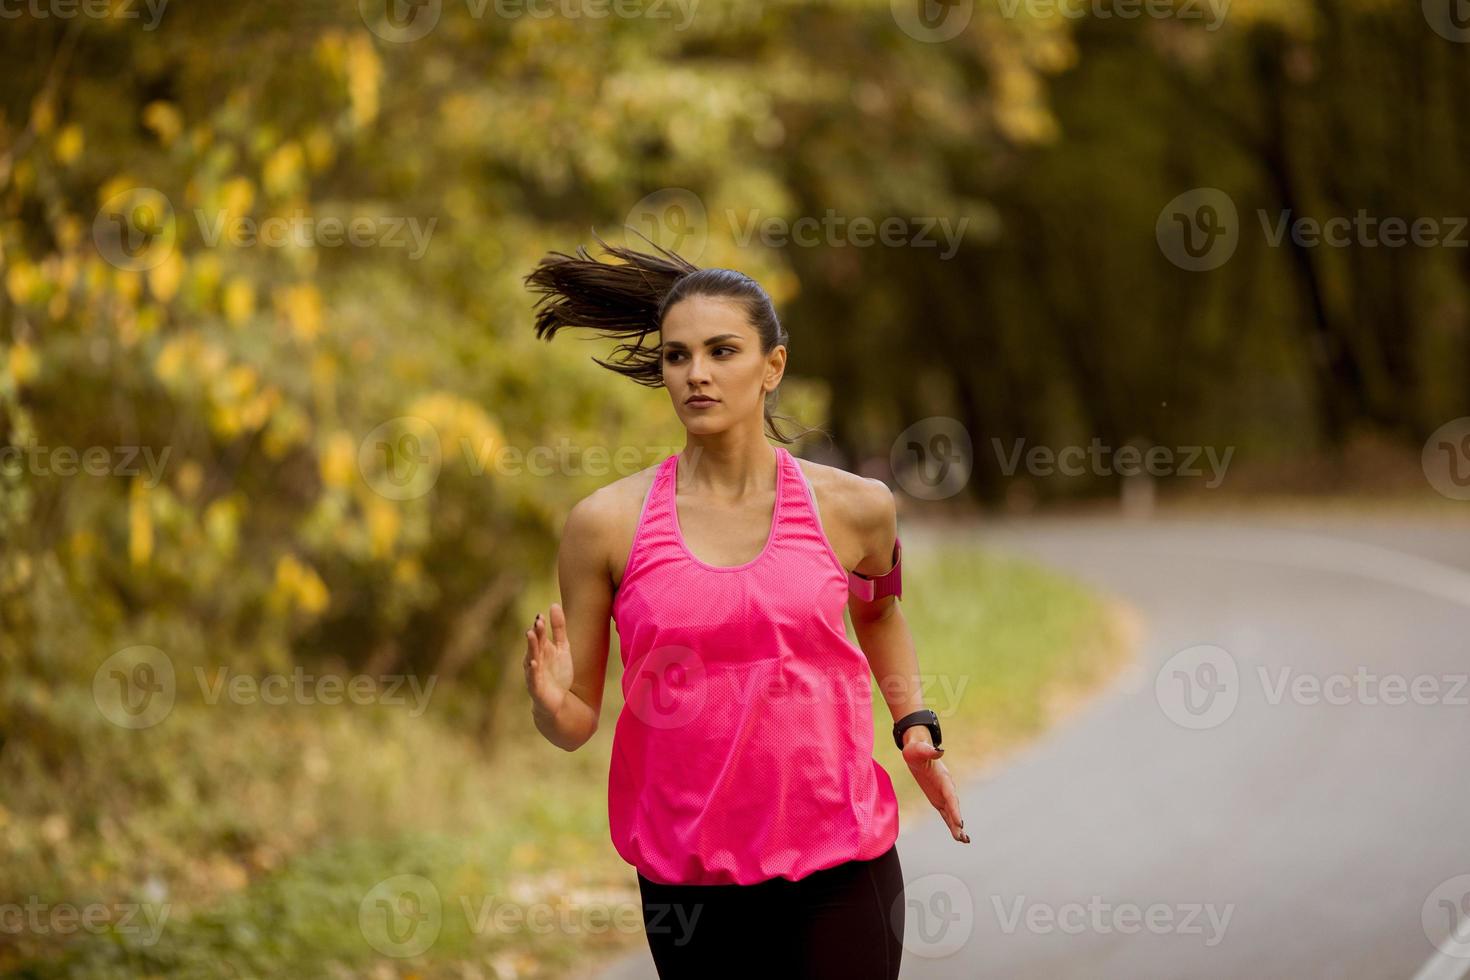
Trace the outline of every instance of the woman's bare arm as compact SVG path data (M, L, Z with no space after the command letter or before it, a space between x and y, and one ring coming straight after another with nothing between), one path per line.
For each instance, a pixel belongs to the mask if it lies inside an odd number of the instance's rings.
M558 552L558 576L562 603L555 603L527 634L527 679L536 727L550 742L569 752L586 744L598 728L610 637L609 623L613 596L609 561L610 495L598 490L574 506L568 516Z

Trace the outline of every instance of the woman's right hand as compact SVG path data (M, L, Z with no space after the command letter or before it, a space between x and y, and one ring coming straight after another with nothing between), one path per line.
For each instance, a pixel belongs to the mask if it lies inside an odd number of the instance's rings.
M568 695L574 675L573 665L564 612L559 603L552 603L549 616L543 617L538 612L533 628L526 631L527 649L523 663L527 688L536 709L554 717L559 711Z

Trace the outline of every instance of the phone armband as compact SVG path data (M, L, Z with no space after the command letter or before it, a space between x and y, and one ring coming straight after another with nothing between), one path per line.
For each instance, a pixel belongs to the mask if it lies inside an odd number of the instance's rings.
M849 593L865 601L873 601L884 596L892 595L896 598L901 598L902 591L901 568L901 543L896 535L891 569L880 576L870 578L853 571L848 572Z

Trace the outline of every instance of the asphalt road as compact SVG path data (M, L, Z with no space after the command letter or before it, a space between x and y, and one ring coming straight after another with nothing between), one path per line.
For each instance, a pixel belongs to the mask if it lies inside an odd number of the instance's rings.
M974 530L989 547L1039 558L1135 605L1147 623L1137 665L1047 735L961 789L970 846L953 843L936 814L907 822L898 845L906 880L905 978L1404 978L1454 980L1470 972L1470 921L1470 887L1470 527L1352 519L1312 522L1235 518L1202 521L1078 519L985 524ZM656 976L645 950L606 973L607 980ZM923 529L905 527L905 549L923 547Z

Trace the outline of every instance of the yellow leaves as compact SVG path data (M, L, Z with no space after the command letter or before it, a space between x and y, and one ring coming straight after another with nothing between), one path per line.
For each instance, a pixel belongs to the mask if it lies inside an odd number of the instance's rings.
M244 508L244 504L238 493L213 501L205 510L203 518L205 533L212 547L225 557L232 557L237 550L240 524Z
M287 197L300 191L304 185L305 154L300 144L295 141L286 141L270 154L263 166L262 183L267 194L277 197Z
M124 269L117 269L113 278L114 287L118 295L130 305L135 305L141 296L142 278L139 273Z
M40 358L34 347L24 340L10 347L6 360L8 373L16 385L24 385L37 377L40 369Z
M53 147L53 152L57 161L63 165L69 165L79 157L84 147L84 140L83 133L79 125L72 123L64 127L58 134Z
M396 504L376 495L368 495L361 498L368 527L371 553L374 558L382 558L390 554L402 527L402 515Z
M150 103L143 109L142 120L145 127L155 134L165 147L171 146L182 132L183 124L182 117L176 106L169 102L161 100L157 100Z
M501 429L477 403L448 392L435 392L415 400L405 411L405 415L420 418L430 423L438 434L444 447L462 447L467 458L472 455L481 463L492 463L506 442Z
M155 376L168 387L176 387L185 382L209 382L223 370L227 362L227 356L224 350L215 345L204 342L196 332L188 332L172 337L164 343L153 363Z
M230 324L237 327L245 323L254 315L256 302L253 284L243 277L234 277L225 287L222 304L224 315Z
M126 173L121 173L114 176L103 183L100 187L97 194L97 202L99 206L124 192L141 186L140 180Z
M151 559L154 545L154 530L151 509L151 492L143 478L139 477L133 480L130 488L129 511L129 530L128 551L130 563L136 568L146 566Z
M348 90L354 124L360 128L367 126L376 118L379 108L379 87L382 75L382 65L365 32L359 32L353 36L347 47L345 65L348 82Z
M326 609L330 597L325 584L316 572L288 553L277 560L272 600L279 606L297 609L316 616Z
M35 265L19 258L9 268L6 278L6 290L14 303L24 305L30 302L32 295L39 290L42 284L42 276Z
M239 218L248 214L253 206L255 198L255 186L249 178L237 175L225 181L219 189L219 206L232 218Z
M306 157L312 171L319 173L331 166L336 157L336 148L329 131L324 126L316 125L308 132L305 142Z
M203 485L204 473L202 466L194 460L187 460L178 468L175 483L183 500L190 500L195 497Z
M282 401L280 390L272 386L261 386L259 374L253 366L240 364L229 367L210 386L211 409L210 420L212 428L220 435L229 438L262 428Z
M282 315L293 336L300 342L309 343L315 340L322 328L323 314L322 296L316 286L310 283L302 283L276 290L274 297L277 311Z
M186 264L177 250L171 250L163 261L147 271L150 293L161 303L169 303L177 293L186 269Z
M355 470L357 446L353 438L347 432L337 431L327 437L320 453L319 467L322 480L329 488L346 488L352 483Z
M279 459L292 449L305 443L310 436L311 426L309 418L293 402L276 399L262 440L263 450L269 458Z

